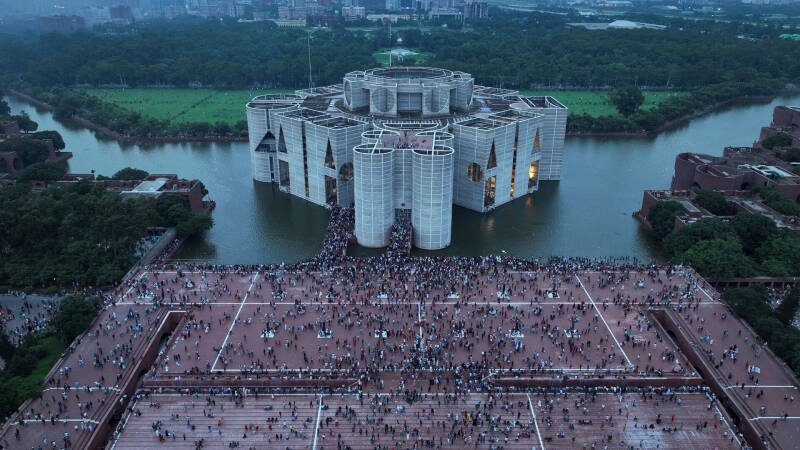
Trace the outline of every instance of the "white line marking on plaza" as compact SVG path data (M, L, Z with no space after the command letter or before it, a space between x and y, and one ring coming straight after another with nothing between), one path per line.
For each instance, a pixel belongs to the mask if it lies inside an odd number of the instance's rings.
M103 387L89 386L91 392L100 391L105 389L112 390L119 392L122 391L117 387L113 386L107 387ZM87 392L86 390L87 386L82 386L78 387L70 387L69 390L79 392L77 393ZM43 392L54 390L68 390L62 387L51 387L43 390Z
M537 436L541 449L541 450L545 450L545 449L538 425L538 421L535 413L530 394L526 394L530 409L533 419L536 431Z
M797 390L799 387L792 385L744 385L743 388L782 388L793 389ZM737 388L741 389L743 385L732 385L724 387L727 389L733 389Z
M579 282L579 283L605 325L608 331L612 338L615 342L623 356L626 360L629 366L633 366L633 365L627 355L622 348L619 342L610 328L605 319L603 315L597 306L589 293L585 287L582 281L576 273L575 277Z
M754 417L747 420L753 421L760 420L783 420L785 416L760 416L758 417ZM788 419L800 419L800 416L789 416L785 418Z
M321 413L323 405L323 401L322 400L323 396L321 393L319 399L319 404L316 422L314 437L313 446L313 450L317 450L317 444L318 434L321 416Z
M81 419L55 419L55 423L65 423L80 422L98 424L101 422L93 419L83 418ZM25 420L13 422L11 425L19 425L21 422L27 424L31 424L42 423L42 419L23 419ZM45 424L49 424L50 420L45 418Z
M253 278L247 292L244 296L241 303L236 315L233 320L224 340L223 344L218 353L213 365L212 364L211 372L215 372L215 367L224 349L228 339L244 306L249 295L257 279L259 274L257 272Z

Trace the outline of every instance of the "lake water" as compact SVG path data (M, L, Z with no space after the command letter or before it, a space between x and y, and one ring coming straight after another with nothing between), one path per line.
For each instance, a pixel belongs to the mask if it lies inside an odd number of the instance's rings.
M538 193L515 200L486 215L454 207L452 245L444 250L424 254L451 255L481 255L506 252L523 257L572 256L603 257L631 256L647 261L660 259L656 246L631 216L641 205L643 189L669 188L676 154L687 151L721 155L724 146L750 146L758 136L760 127L770 123L774 106L800 103L800 96L776 98L772 103L735 106L695 120L654 138L566 138L561 182L543 182ZM207 260L225 264L291 262L310 257L319 250L329 213L323 208L279 192L273 185L252 181L247 143L177 143L144 145L124 144L98 136L92 131L68 122L55 120L52 114L13 97L7 99L15 115L24 109L39 125L39 130L59 130L73 156L69 162L70 172L111 175L121 168L134 167L153 173L175 173L184 178L196 178L203 181L218 206L213 213L214 226L202 240L188 243L178 254L178 258ZM357 255L375 254L368 249L354 249Z

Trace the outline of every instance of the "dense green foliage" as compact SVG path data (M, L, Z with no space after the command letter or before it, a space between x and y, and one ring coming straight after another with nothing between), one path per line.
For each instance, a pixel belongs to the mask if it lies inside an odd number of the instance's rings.
M142 180L149 176L148 172L140 169L130 168L132 167L127 167L116 172L112 177L112 179L117 180Z
M0 152L5 152L9 151L16 152L22 160L24 165L28 165L43 162L49 157L49 148L45 143L27 138L16 137L12 137L0 142Z
M629 85L616 89L611 96L611 100L621 115L628 117L637 111L644 101L644 97L640 89L633 85Z
M33 286L68 285L74 283L105 286L115 283L134 263L136 245L148 226L175 226L183 237L198 234L210 228L212 223L210 216L192 213L184 197L165 195L154 205L152 199L135 199L123 200L119 194L105 191L101 185L81 182L71 186L48 188L40 194L32 194L27 186L21 185L0 190L0 259L4 260L0 268L0 285Z
M775 147L786 147L792 145L792 136L788 134L784 133L778 133L767 138L762 141L761 144L764 148L772 150Z
M800 276L800 238L794 232L778 230L771 218L759 214L747 213L739 213L729 223L715 218L705 218L669 233L663 240L663 250L677 263L689 264L704 276L714 278L745 277L761 275L776 276Z
M747 24L658 18L669 27L665 30L618 30L592 31L566 26L568 22L584 21L572 12L565 15L497 11L487 20L474 21L469 28L405 27L388 36L386 28L373 24L357 31L341 28L306 30L277 28L269 22L191 21L137 25L128 32L101 36L88 31L66 35L46 34L34 38L0 37L0 76L39 96L35 89L59 86L154 86L236 88L301 88L309 85L307 56L310 35L312 67L310 77L317 86L341 82L343 73L375 66L374 54L390 41L402 37L403 45L425 54L425 64L470 72L480 84L525 90L547 88L610 88L633 85L646 88L696 90L692 95L671 99L658 109L624 109L629 116L570 116L570 131L655 131L667 122L737 96L772 94L777 86L800 77L800 47L794 42L776 38L782 31L777 26L759 27ZM75 96L52 96L60 115L70 115L80 111L82 116L121 133L145 136L153 134L187 135L226 134L225 126L217 127L214 119L193 121L194 125L165 131L170 124L127 114L116 114L112 107ZM735 38L740 33L754 33L768 38L754 41ZM233 127L232 134L241 135L242 128Z
M68 169L66 162L50 163L45 162L32 164L24 168L20 171L14 174L14 178L19 181L57 181L63 178Z
M158 200L156 207L159 218L158 226L170 227L174 227L180 237L188 237L198 235L211 228L213 222L210 215L190 212L188 201L185 197L176 195L167 195Z
M647 219L651 226L652 231L656 238L662 239L668 235L673 230L675 218L685 210L677 201L659 201L651 208Z
M495 11L490 19L475 22L470 29L456 32L439 28L408 28L393 33L392 40L401 37L405 46L431 55L424 63L473 73L481 84L527 89L539 86L611 86L629 84L688 88L730 81L750 81L758 78L795 79L800 73L800 48L793 42L773 38L754 42L735 38L748 25L661 19L670 21L668 30L621 30L591 31L566 27L566 23L578 21L578 16ZM170 85L183 86L194 83L218 87L307 87L307 30L278 28L269 22L247 23L214 20L137 25L131 32L100 36L86 31L67 35L45 34L35 40L7 37L0 40L0 51L4 56L0 71L7 73L23 73L28 82L42 86L84 84ZM385 27L363 32L337 28L314 31L311 39L312 77L316 85L340 82L342 73L375 65L373 54L384 48L389 39ZM762 30L757 32L778 35L782 30Z
M30 134L31 138L36 139L50 139L56 151L57 150L63 150L65 147L65 143L59 132L54 130L47 130L45 131L40 131Z
M704 189L700 189L696 191L696 195L692 202L704 208L713 214L719 216L729 216L735 214L735 208L731 204L727 202L724 196L712 190Z
M763 199L767 206L782 214L792 216L800 216L800 206L786 196L775 188L761 187L757 187L752 190L755 192Z
M744 319L750 324L753 328L768 344L775 354L785 361L796 374L800 374L800 331L787 323L786 316L790 311L779 308L774 312L770 307L768 301L768 293L763 286L758 285L740 289L728 289L723 294L723 299ZM796 287L786 299L795 302L798 295Z
M72 342L75 338L86 330L99 311L102 302L99 297L94 296L72 295L67 295L60 302L58 311L52 320L51 324L55 331L57 336L63 344L67 345Z

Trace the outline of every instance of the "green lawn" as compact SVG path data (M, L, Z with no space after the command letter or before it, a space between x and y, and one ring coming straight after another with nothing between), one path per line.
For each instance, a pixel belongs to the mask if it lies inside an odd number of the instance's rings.
M89 94L143 115L175 123L192 122L211 122L223 121L232 125L238 121L246 119L244 111L245 104L253 97L260 94L294 92L293 90L235 90L150 88L116 89L106 89L93 88L82 90Z
M535 91L521 91L522 94L533 96L551 96L557 99L568 108L570 113L581 114L585 113L591 116L614 115L619 114L609 100L610 91L549 90ZM665 91L643 91L645 101L643 108L649 109L654 107L671 96L678 95L685 95L685 92Z
M235 90L150 88L118 89L106 89L92 88L82 90L97 97L143 115L176 123L189 122L214 122L223 121L232 125L241 120L245 120L244 107L247 101L259 94L293 92L293 90ZM608 115L617 115L616 110L609 100L609 91L551 90L521 91L526 95L551 95L568 107L571 113L581 114L586 113L593 116ZM645 108L652 108L671 95L684 95L684 92L652 91L645 91ZM414 57L423 62L428 55L423 53ZM385 58L388 63L388 55L379 55Z

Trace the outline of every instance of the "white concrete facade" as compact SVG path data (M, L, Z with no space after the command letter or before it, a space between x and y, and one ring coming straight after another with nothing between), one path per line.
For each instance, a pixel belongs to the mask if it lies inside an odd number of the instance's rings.
M411 210L414 246L425 249L440 249L450 244L453 204L480 212L487 212L538 189L541 180L560 180L567 109L552 97L524 97L515 91L477 86L469 74L434 68L394 67L347 73L342 84L297 91L296 95L258 96L247 105L252 175L257 181L278 183L280 190L323 206L355 206L357 239L362 246L375 247L387 246L396 210Z

